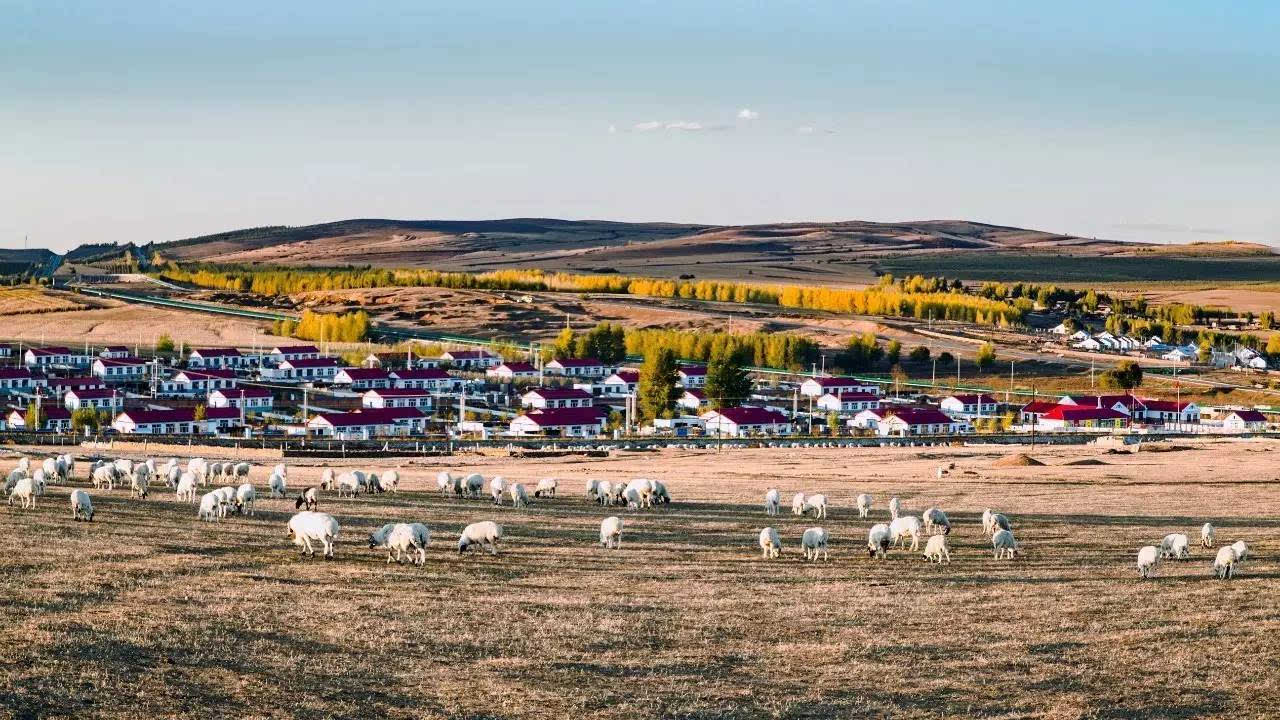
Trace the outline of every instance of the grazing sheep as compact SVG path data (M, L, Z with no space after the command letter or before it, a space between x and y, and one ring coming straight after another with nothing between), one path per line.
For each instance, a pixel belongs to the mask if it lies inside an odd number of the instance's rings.
M1200 540L1201 546L1205 548L1213 548L1215 545L1215 531L1214 527L1211 523L1207 522L1201 527Z
M447 494L453 490L457 481L456 477L452 473L442 470L437 473L436 479L437 489L443 494Z
M136 472L131 475L130 488L131 495L135 495L144 500L148 496L149 480L147 474L144 472ZM139 471L144 466L139 466Z
M779 557L782 548L780 536L777 530L772 527L766 527L760 531L758 540L762 553L763 559L774 559Z
M465 477L463 484L463 489L465 496L478 498L483 496L484 480L482 475L478 473L473 473Z
M793 515L799 516L803 515L805 506L805 497L802 492L798 492L793 496L792 505L792 511Z
M174 464L167 467L164 475L166 479L166 486L170 488L176 488L183 474L179 466Z
M212 462L207 465L206 478L205 484L216 482L221 480L224 474L224 463L220 462Z
M52 457L43 460L41 470L46 481L50 483L54 483L58 482L62 479L59 470L59 465L56 458Z
M26 472L18 468L16 468L8 474L7 479L4 485L4 492L7 494L11 492L16 485L18 481L26 477Z
M1176 533L1167 535L1161 540L1160 551L1161 558L1169 558L1184 559L1189 556L1189 545L1187 536L1184 534Z
M221 495L216 491L212 491L204 494L201 496L197 514L198 519L211 522L219 520L221 516Z
M29 474L30 470L30 459L25 456L21 456L18 462L17 469L22 471L24 475Z
M905 539L910 536L911 542L910 551L919 551L919 537L921 533L921 527L919 519L914 516L901 516L892 520L889 526L894 546L905 545Z
M1155 546L1149 545L1143 547L1138 551L1137 560L1137 565L1140 578L1150 578L1162 555Z
M74 467L75 463L74 458L71 454L64 454L57 457L58 474L60 478L60 482L66 482L73 478L74 472Z
M553 478L544 478L539 480L535 487L534 496L536 498L546 497L551 498L555 498L558 485L557 479Z
M671 498L665 485L660 481L651 481L653 486L650 498L650 504L670 504Z
M236 496L236 488L231 486L223 486L212 492L217 495L219 499L219 512L220 516L225 517L230 509L234 504Z
M398 486L400 478L398 471L394 469L385 470L377 476L377 484L380 492L387 492L398 493Z
M95 488L100 488L104 486L109 490L114 488L114 484L116 480L116 468L111 465L102 465L95 469L92 474L92 481Z
M313 511L318 508L318 491L316 487L312 486L307 488L298 495L294 507L300 509L304 507L308 510Z
M899 517L901 510L901 502L898 497L895 496L890 499L888 506L891 518L891 520Z
M279 473L274 473L268 478L269 497L274 498L282 498L286 497L287 485L285 476Z
M189 471L182 473L176 485L176 499L179 501L187 500L193 503L195 502L196 482L195 476Z
M15 498L21 501L20 508L25 509L34 508L36 504L36 496L34 479L30 477L24 477L17 481L9 495L6 503L11 506Z
M994 535L994 533L1000 530L1011 531L1011 524L1009 520L1005 515L998 513L992 513L990 520L990 528L987 533Z
M827 518L827 499L825 495L821 494L816 494L807 497L802 505L801 516L811 511L815 518Z
M359 492L361 484L357 476L350 472L345 472L338 476L336 480L338 497L350 496L355 497Z
M642 495L637 488L628 486L624 491L624 495L627 507L633 510L637 510L646 506L646 495Z
M946 534L940 535L932 535L927 542L923 554L925 560L938 563L946 562L950 563L949 549L946 542Z
M46 474L42 468L37 468L32 476L32 480L35 494L38 496L43 496L44 494L46 483Z
M627 500L627 504L635 509L652 506L652 502L654 486L654 481L647 479L633 479L627 485L624 490L624 496Z
M868 551L870 557L878 557L885 558L890 548L890 544L892 535L889 525L882 523L873 525L868 534Z
M273 469L273 474L278 474L283 477L287 477L287 467L282 463L278 463Z
M994 533L992 540L995 560L1005 558L1011 560L1021 551L1010 529L1001 529Z
M333 559L334 544L339 532L339 525L333 517L325 513L309 511L303 511L292 516L287 525L287 535L291 537L295 545L303 548L303 553L314 558L315 552L313 542L322 543L323 555L326 560Z
M458 553L461 554L474 544L483 548L487 545L492 555L497 555L497 548L498 542L502 537L503 531L502 526L492 521L482 521L466 526L460 536L458 543Z
M89 494L83 490L78 489L72 492L70 496L70 502L73 520L78 521L82 519L91 522L93 519L94 512L91 500Z
M930 535L934 534L934 529L941 529L943 535L949 535L951 531L951 525L947 516L942 510L936 507L930 507L923 515L923 522L924 532Z
M612 516L602 520L600 528L600 544L607 549L611 548L620 549L621 545L621 540L624 524L622 519L616 516Z
M613 488L612 484L607 480L602 480L597 484L598 502L602 505L606 505L611 501Z
M1219 549L1212 567L1215 576L1219 579L1229 579L1233 576L1236 566L1239 562L1239 558L1238 554L1233 546L1224 546Z
M764 507L767 516L777 516L780 511L780 492L775 488L771 488L766 491L764 502Z
M117 477L129 476L133 474L134 466L133 461L123 458L114 460L113 465L116 470Z
M322 490L330 491L334 489L336 475L334 469L330 467L326 467L322 472L322 476L319 485Z
M493 500L493 505L502 506L502 499L507 487L505 480L503 476L494 476L490 481L490 494Z
M1242 564L1247 560L1249 553L1249 549L1247 545L1243 540L1234 542L1231 546L1236 553L1237 557L1237 563Z
M824 528L818 527L812 527L803 532L801 544L805 559L817 562L819 553L821 553L824 560L829 560L829 556L827 548L828 544L828 533Z
M430 541L430 534L428 526L422 523L388 523L369 536L369 549L381 547L388 549L387 564L391 562L393 554L397 563L401 563L405 554L409 555L411 563L418 565L425 565L426 549ZM418 556L414 558L415 551Z
M234 503L238 513L256 515L256 491L251 483L243 483L236 489Z
M864 518L868 517L873 505L873 497L869 494L863 494L857 495L857 506L860 518Z
M593 501L599 501L599 481L595 479L587 479L585 486L585 495L588 500Z
M518 508L527 507L529 503L526 491L524 485L520 483L513 483L510 487L509 493L512 501L513 507Z
M187 464L187 472L199 481L201 485L207 485L209 481L208 474L209 470L208 463L202 458L191 458Z
M609 504L616 505L626 505L625 492L625 486L619 482L612 485L608 499Z
M242 462L233 466L230 471L227 471L224 465L224 472L231 476L227 479L240 480L247 478L251 469L250 463L246 462Z

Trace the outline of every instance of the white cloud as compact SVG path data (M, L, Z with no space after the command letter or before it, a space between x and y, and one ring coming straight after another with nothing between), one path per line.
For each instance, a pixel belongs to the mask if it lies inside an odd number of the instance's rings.
M671 130L696 131L700 131L705 129L702 123L685 121L674 121L666 124L666 129Z
M759 118L759 112L746 108L742 108L737 115L738 119L750 121L755 120Z
M617 125L611 124L608 126L608 130L609 134L615 134L619 131L618 130L616 126Z
M644 122L638 123L633 126L633 130L640 132L646 132L661 129L665 124L657 121L650 121L648 122Z
M812 135L819 134L828 135L835 134L835 131L831 129L819 129L812 126L803 126L796 128L795 133L803 135Z

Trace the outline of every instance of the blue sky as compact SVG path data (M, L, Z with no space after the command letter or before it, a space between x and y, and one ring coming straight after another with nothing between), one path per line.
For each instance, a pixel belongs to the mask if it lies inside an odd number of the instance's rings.
M246 226L307 223L352 217L443 218L552 217L738 223L805 220L961 218L1102 237L1160 242L1228 239L1280 243L1280 3L1268 2L644 2L381 2L369 4L312 2L112 3L0 0L0 246L70 247L82 242L167 240Z

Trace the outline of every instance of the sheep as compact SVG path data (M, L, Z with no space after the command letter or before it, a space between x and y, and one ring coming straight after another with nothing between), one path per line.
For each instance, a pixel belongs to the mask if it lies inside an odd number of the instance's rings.
M212 492L217 495L219 499L219 506L218 510L221 517L225 517L228 513L228 510L234 505L236 497L236 488L231 486L223 486Z
M251 469L250 463L246 462L242 462L233 466L230 471L227 471L224 465L224 473L230 476L228 479L239 480L247 478Z
M919 537L921 533L921 527L919 519L914 516L901 516L892 520L889 526L894 546L905 545L905 539L909 536L911 540L910 550L914 552L919 550Z
M478 473L473 473L465 477L463 485L464 494L468 497L481 497L483 494L484 480L482 475Z
M864 518L868 517L873 505L873 497L869 494L863 494L857 495L857 506L860 518Z
M155 477L157 474L157 470L154 458L149 457L145 460L143 464L148 472L149 477Z
M793 496L792 505L792 514L798 516L803 516L805 505L805 497L802 492L798 492Z
M819 553L821 553L824 560L829 560L829 555L827 550L828 542L828 534L826 530L820 527L812 527L803 532L801 544L805 559L817 562Z
M601 480L597 485L597 499L600 505L607 505L612 499L612 484L607 480Z
M1219 579L1230 579L1233 575L1239 560L1238 554L1233 546L1224 546L1219 549L1212 567L1215 576Z
M307 488L300 493L297 498L295 504L295 508L300 509L304 507L311 512L318 508L318 492L316 487L312 486Z
M518 508L527 507L529 503L527 494L524 485L520 483L512 483L510 487L509 492L512 502L513 507Z
M180 468L176 464L168 467L165 474L166 480L166 486L172 488L176 488L183 474Z
M544 478L539 480L535 487L534 498L540 498L544 496L551 498L555 498L558 485L557 479L553 478Z
M195 494L197 482L195 476L189 471L183 473L177 483L176 490L176 499L179 501L188 500L193 503L195 502Z
M951 531L951 525L947 516L942 510L936 507L930 507L923 515L923 525L925 533L930 535L934 534L934 530L941 528L943 535L949 535Z
M286 497L287 485L285 476L279 473L274 473L268 478L269 497L274 498L282 498Z
M1005 515L998 513L992 513L989 519L989 526L984 519L984 529L988 535L992 535L999 530L1011 531L1011 523Z
M633 479L626 486L623 493L628 505L635 509L652 506L652 502L654 486L654 481L647 479Z
M26 472L19 468L16 468L8 474L7 479L4 485L4 492L7 494L13 490L18 481L26 477Z
M502 538L503 532L502 526L492 521L482 521L466 526L460 536L458 542L458 551L460 555L474 544L483 548L487 545L492 555L497 555L498 541Z
M779 533L774 527L766 527L760 531L758 540L762 553L763 559L774 559L779 557L782 545Z
M304 554L314 557L315 553L313 542L321 542L323 549L323 557L327 560L333 560L334 545L339 533L339 526L336 520L329 514L311 511L302 511L291 517L287 525L287 536L291 537L295 545L302 548Z
M807 497L804 502L801 509L801 516L811 511L815 518L823 518L827 517L827 499L825 495L821 494L816 494Z
M337 488L338 497L348 496L355 497L359 492L361 484L356 476L350 472L344 472L336 478Z
M234 501L238 513L256 515L256 492L252 484L247 482L242 484L236 489Z
M1001 529L994 533L992 540L995 560L1005 558L1011 560L1021 551L1010 529Z
M45 459L42 463L41 470L46 481L52 483L58 482L61 478L58 462L55 458L51 457Z
M114 484L116 479L116 470L114 466L110 465L102 465L95 469L92 474L92 481L95 488L100 488L104 486L109 490L114 488Z
M650 504L658 503L661 504L670 504L671 498L665 484L660 481L651 481L653 487L650 499Z
M1215 545L1215 531L1214 527L1211 523L1207 522L1201 527L1200 540L1201 547L1212 549Z
M890 499L888 506L890 514L891 520L899 517L901 510L901 502L898 497L895 496Z
M875 524L869 531L867 547L868 547L869 557L878 557L885 558L890 548L891 533L889 525L882 523Z
M209 470L207 462L202 458L197 457L189 460L187 464L187 472L199 481L201 485L208 485L208 472Z
M25 456L21 456L18 462L17 469L21 470L24 475L29 474L30 470L30 459Z
M58 472L61 482L66 482L73 478L74 472L74 467L75 463L74 458L71 454L64 454L57 457Z
M927 542L923 554L923 558L927 561L935 562L940 564L944 561L950 563L949 549L946 542L946 534L940 535L932 535Z
M504 493L507 489L507 485L504 476L494 476L490 481L489 491L494 505L501 506Z
M453 474L444 470L440 470L436 476L437 488L443 494L447 494L454 489L457 479Z
M585 486L585 496L588 501L598 501L599 497L599 481L595 479L587 479Z
M617 505L622 505L626 504L625 495L625 487L621 482L612 484L607 500L608 500L608 504Z
M46 484L46 475L43 468L37 468L32 476L32 481L35 495L43 497Z
M320 488L327 491L333 490L335 482L335 473L334 469L330 467L323 468L321 479L319 485Z
M398 493L398 486L400 478L398 471L394 469L385 470L380 474L376 476L378 488L380 492L387 492Z
M628 486L624 491L624 495L627 507L633 510L637 510L646 506L646 496L641 494L639 490L633 487Z
M132 461L124 458L120 458L115 460L113 464L117 477L122 478L125 476L132 476L134 471L134 465Z
M620 549L624 522L620 517L614 516L610 516L602 521L600 527L600 544L607 549L611 548Z
M214 462L207 465L206 480L208 481L204 484L220 481L224 474L224 463L220 462Z
M1137 558L1137 566L1140 578L1146 579L1150 578L1162 555L1155 546L1148 545L1143 547L1138 551Z
M1232 544L1231 546L1237 555L1237 563L1242 564L1247 560L1249 553L1249 549L1247 545L1244 541L1240 540Z
M11 491L7 500L7 505L12 505L15 498L21 501L21 509L35 508L36 502L36 497L34 479L30 477L23 477L16 483Z
M216 491L212 491L204 494L201 496L197 514L198 519L211 522L219 520L221 516L220 510L221 500L220 494Z
M278 463L273 469L273 474L277 474L283 477L287 477L287 467L282 463Z
M1160 550L1160 554L1162 558L1170 558L1183 559L1189 556L1188 539L1184 533L1167 534L1161 541Z
M775 488L769 488L765 494L764 503L765 512L767 516L777 516L780 511L780 492Z
M149 480L145 471L141 472L136 472L132 474L130 481L130 493L142 499L146 498L148 494ZM144 466L139 466L139 471Z
M81 519L92 522L94 513L93 507L88 493L79 489L72 492L70 496L70 502L73 521L80 521Z
M402 563L404 554L408 554L412 564L425 565L426 549L430 541L430 534L428 526L422 523L387 523L369 536L369 549L381 547L388 549L387 564L391 562L393 554L397 563ZM413 558L416 550L417 558Z

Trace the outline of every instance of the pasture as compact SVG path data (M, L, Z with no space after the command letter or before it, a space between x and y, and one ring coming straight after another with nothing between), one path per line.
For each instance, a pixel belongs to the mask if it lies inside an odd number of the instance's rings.
M400 468L401 492L343 500L324 492L319 505L342 525L334 561L301 557L284 532L295 503L264 498L270 463L256 464L250 476L260 492L257 513L208 524L161 486L146 501L89 486L83 457L71 485L51 485L33 511L0 505L0 603L6 610L0 641L0 714L27 717L825 718L830 717L1264 717L1280 713L1279 502L1275 443L1216 441L1173 452L1103 454L1096 448L1035 448L1041 467L996 467L1008 448L780 449L622 454L600 459L566 458L527 460L469 456L362 463L364 469ZM950 565L925 564L918 553L892 551L887 560L870 560L864 543L871 523L887 521L890 496L901 497L906 515L941 506L953 521ZM1177 531L1193 537L1206 519L1216 525L1219 545L1244 538L1254 554L1236 580L1218 581L1209 573L1214 551L1193 547L1190 560L1161 562L1152 581L1137 579L1136 549ZM434 478L439 469L474 471L532 485L542 476L560 479L559 497L520 510L436 493ZM597 507L582 498L585 478L625 480L656 477L670 488L673 504L639 511ZM369 532L391 521L425 521L433 534L425 566L386 564L386 553L366 547ZM996 561L978 520L986 506L1008 514L1024 554L1012 561ZM507 532L498 555L454 550L460 528L482 518L500 522ZM827 520L793 517L788 506L795 491L824 492L832 503ZM831 532L830 562L800 560L799 535L816 524ZM89 487L97 514L93 523L71 521L68 490ZM621 550L599 548L598 524L610 514L626 521ZM766 524L779 528L784 546L780 560L762 561L756 535ZM290 495L319 480L319 466L290 465ZM766 519L761 498L769 486L782 491L782 515ZM876 498L870 519L858 519L854 497L866 491ZM938 480L936 467L955 462L955 468Z

